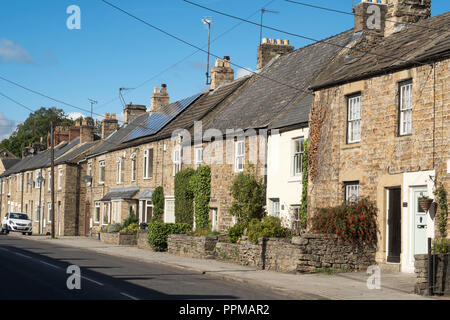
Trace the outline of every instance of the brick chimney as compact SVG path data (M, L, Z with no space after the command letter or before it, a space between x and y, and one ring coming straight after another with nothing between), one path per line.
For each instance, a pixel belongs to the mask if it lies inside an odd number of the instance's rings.
M400 31L405 24L415 23L428 18L431 16L431 0L363 0L354 8L355 18L355 32L364 31L368 31L380 36L386 37L396 32Z
M166 84L162 84L160 89L158 86L154 87L154 91L151 97L151 104L150 111L156 113L161 109L161 106L169 104L169 95L167 92L167 86Z
M294 50L294 47L289 45L289 40L273 39L263 38L262 43L258 46L257 51L257 69L260 70L275 57L279 54L283 54L291 52Z
M81 124L80 129L80 144L87 142L91 142L94 141L94 128L92 122L89 122L85 119L84 119Z
M147 109L145 105L135 105L130 102L130 104L126 105L124 109L124 123L128 123L133 117L137 115L143 114L145 113Z
M112 133L118 129L118 120L116 119L116 115L115 113L109 114L110 113L105 113L104 118L102 122L101 129L101 137L103 141L106 138Z
M231 68L230 63L230 57L226 55L223 59L217 58L216 57L215 65L211 70L211 89L215 89L218 86L223 82L229 81L233 81L234 79L234 70Z

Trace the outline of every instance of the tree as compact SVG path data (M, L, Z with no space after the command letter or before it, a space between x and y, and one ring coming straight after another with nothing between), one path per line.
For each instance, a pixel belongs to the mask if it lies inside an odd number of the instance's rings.
M265 199L264 186L252 173L239 173L233 180L230 190L234 199L230 211L231 215L235 216L240 223L242 221L247 222L255 218L261 220L264 214L263 206L264 208Z
M0 144L0 149L4 148L7 149L17 156L21 156L23 148L31 143L39 143L42 136L44 139L44 143L47 144L47 136L50 131L50 125L52 121L56 124L55 125L66 127L74 125L74 121L68 118L64 111L55 107L47 108L43 107L33 113L32 112L23 123L18 125L16 129L9 138L3 140Z

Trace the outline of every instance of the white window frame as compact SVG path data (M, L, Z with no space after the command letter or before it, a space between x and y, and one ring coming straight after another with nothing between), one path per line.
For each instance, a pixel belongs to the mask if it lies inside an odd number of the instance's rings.
M136 154L134 153L130 155L131 163L131 181L134 182L136 181L136 170L137 172L136 163Z
M245 140L238 140L236 141L235 142L235 172L242 172L244 171L245 153Z
M121 201L112 201L111 203L112 209L111 223L121 223Z
M359 197L359 182L347 182L349 183L345 183L345 201L348 202L354 202L358 201ZM351 198L355 195L357 197L354 199Z
M218 208L211 208L211 227L212 231L217 231L218 227Z
M199 146L201 147L195 147L195 157L194 161L195 163L195 167L197 168L201 166L203 162L203 147Z
M350 96L347 98L347 143L349 144L361 142L361 96L361 94Z
M103 225L107 225L110 223L111 219L110 215L111 207L110 203L106 202L104 202L102 207L101 218L101 224ZM104 218L106 215L106 224Z
M412 134L412 108L413 110L412 101L412 81L407 81L399 84L399 95L400 93L399 102L399 113L400 111L399 120L399 134L400 136Z
M11 188L12 184L11 180L12 182L12 177L9 177L8 180L8 196L12 195L11 194Z
M52 202L49 202L47 203L48 207L48 215L47 220L48 222L52 222L51 216L52 206Z
M175 197L173 196L166 196L165 198L164 215L164 222L171 222L167 220L168 216L169 202L171 203L171 208L173 208L173 213L170 215L174 217L175 217Z
M40 189L41 187L41 183L39 182L39 178L41 174L40 171L41 170L36 170L35 173L35 187L36 189Z
M94 205L94 223L99 223L102 217L101 210L101 206L100 202L96 201ZM99 212L98 220L97 217L97 210L98 208L98 214Z
M100 160L99 163L99 184L104 184L106 179L106 165L105 160Z
M271 199L271 215L276 217L280 218L281 212L281 208L280 199L278 198L273 198L275 199Z
M292 167L292 175L295 176L301 176L303 172L303 159L304 147L303 142L304 144L304 138L294 138L293 140ZM299 144L300 149L301 150L297 151L296 146L298 142ZM298 169L298 165L300 166Z
M173 155L173 174L175 177L176 173L177 173L182 170L182 149L180 145L178 145L174 148Z
M120 157L118 157L116 161L117 165L116 174L117 174L117 178L116 180L117 184L121 184L122 182L122 158Z
M51 191L51 170L49 170L48 173L48 191Z
M87 182L87 186L91 186L93 180L92 171L92 162L89 162L88 165L87 172L87 176L91 177L91 180Z
M58 168L58 190L61 190L62 188L62 182L63 172L63 168Z
M152 201L148 200L147 200L145 201L144 202L144 207L143 212L144 210L142 217L142 221L140 221L146 223L150 222L146 220L148 220L147 213L147 209L151 207L152 209L152 216L153 214L153 205Z
M153 167L154 153L153 148L146 148L148 149L144 150L144 154L143 173L144 179L152 179L153 175ZM150 152L152 155L150 158Z

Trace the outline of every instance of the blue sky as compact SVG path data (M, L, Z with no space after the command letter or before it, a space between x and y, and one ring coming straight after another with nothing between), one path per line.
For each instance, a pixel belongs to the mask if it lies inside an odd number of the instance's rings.
M205 89L205 77L206 53L198 52L183 62L160 75L156 75L196 51L196 50L144 25L117 11L98 0L16 0L1 2L0 7L0 75L35 90L85 109L91 108L87 98L98 100L93 112L100 114L107 112L122 113L122 107L118 98L118 88L123 87L133 88L152 78L142 86L125 94L126 102L149 105L153 87L166 82L172 102ZM219 56L230 55L232 62L254 70L256 65L256 50L259 40L259 27L248 24L209 12L179 0L158 1L154 0L108 0L112 3L161 28L200 47L207 43L207 29L201 22L202 17L211 17L213 21L212 39L224 34L211 44L211 52ZM264 15L264 24L318 39L322 39L353 27L353 17L300 6L281 0L192 0L200 4L241 17L248 17L253 14L251 20L259 23L259 8L270 3L266 8L280 13ZM0 80L0 91L34 110L41 107L58 106L67 112L88 113L53 102ZM0 96L0 139L6 137L12 130L15 124L27 118L29 112ZM67 15L66 10L69 5L78 5L81 10L81 30L69 30L66 26ZM352 0L304 0L304 2L351 12ZM264 29L262 37L288 39L297 49L312 42ZM432 0L432 16L447 12L450 7L448 0ZM235 69L236 74L242 74L242 70Z

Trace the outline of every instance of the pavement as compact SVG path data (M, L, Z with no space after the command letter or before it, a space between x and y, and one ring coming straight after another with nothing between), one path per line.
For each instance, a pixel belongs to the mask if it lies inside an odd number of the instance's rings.
M79 237L64 237L57 239L52 239L47 236L33 236L29 237L14 234L8 236L26 239L45 244L76 248L114 257L120 257L149 264L163 266L209 277L209 278L227 280L229 284L233 282L243 287L252 287L258 292L276 293L267 299L275 297L279 299L324 300L328 299L337 300L424 300L431 299L413 294L415 274L394 272L381 272L380 289L368 289L367 282L370 275L365 272L358 272L327 274L288 274L262 270L257 270L253 268L214 260L206 260L189 258L127 246L122 246L106 244L94 239Z

